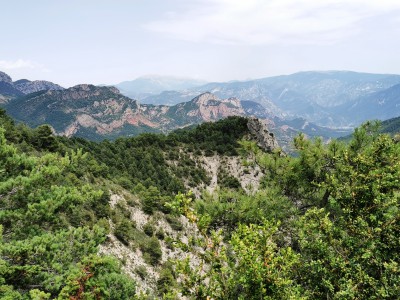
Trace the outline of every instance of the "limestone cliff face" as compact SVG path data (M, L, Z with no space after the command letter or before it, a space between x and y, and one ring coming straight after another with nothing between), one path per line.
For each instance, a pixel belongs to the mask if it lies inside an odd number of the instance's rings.
M192 100L197 107L187 113L188 116L197 116L204 121L212 121L231 116L246 115L238 99L232 98L221 100L213 94L209 93L204 93Z
M241 105L239 100L235 98L224 99L220 99L213 94L207 92L200 95L191 100L191 101L178 104L169 108L166 115L174 119L175 126L185 126L193 124L197 124L202 122L215 121L230 116L244 116L246 114Z
M247 125L250 132L256 137L258 146L265 150L266 151L271 152L275 149L279 148L278 142L277 141L273 133L269 131L266 121L261 120L256 118L249 118Z

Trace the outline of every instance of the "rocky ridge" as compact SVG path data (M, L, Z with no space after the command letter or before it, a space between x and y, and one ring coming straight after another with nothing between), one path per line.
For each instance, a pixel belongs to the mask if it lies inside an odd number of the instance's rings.
M5 73L0 71L0 103L6 103L10 100L14 98L18 97L32 93L45 90L63 90L64 88L58 85L48 81L40 80L30 81L26 79L16 80L18 81L13 82L11 77Z
M248 121L247 125L250 132L256 137L258 146L268 152L272 152L275 149L279 148L278 142L274 136L274 133L270 132L267 126L266 122L256 118L250 118Z
M169 132L173 130L205 122L214 121L231 116L253 116L264 119L269 128L273 130L282 147L287 151L290 147L290 141L301 131L310 136L320 136L327 138L335 136L336 132L315 125L304 120L296 120L290 121L272 116L268 110L258 103L250 101L241 101L237 98L232 97L225 99L221 99L214 94L207 92L194 97L191 101L180 103L174 106L142 104L137 101L125 96L116 87L98 86L87 84L82 84L66 89L41 91L21 96L3 104L12 117L29 125L35 127L45 123L50 125L58 135L83 137L93 140L112 139L122 136L133 136L146 132ZM342 134L347 135L349 131Z
M64 88L60 86L59 85L48 81L40 80L31 81L24 79L14 82L14 84L15 88L22 92L24 95L44 90L63 90Z
M8 83L11 84L12 82L12 78L8 75L5 73L0 71L0 82Z
M142 105L137 101L124 96L114 87L100 87L92 85L83 84L62 90L49 90L21 97L9 103L6 107L9 113L17 119L25 122L32 126L37 126L44 123L51 125L57 134L69 136L75 135L92 138L101 137L115 137L121 135L133 135L144 131L157 132L166 132L178 128L207 121L213 121L235 115L244 116L245 112L241 106L240 101L234 98L226 99L220 99L209 93L205 93L188 102L179 104L171 107L167 106Z
M259 103L267 110L269 115L287 119L302 118L322 126L328 126L332 128L357 126L362 122L372 118L381 118L382 120L398 116L400 111L392 109L392 103L399 100L398 95L393 93L390 89L400 83L400 75L386 74L374 74L345 71L311 71L244 81L220 82L212 83L182 91L170 91L156 95L151 95L141 100L144 103L175 103L187 100L195 94L200 94L208 91L222 99L236 97L244 101L251 101ZM353 119L354 114L350 111L352 106L357 106L357 120ZM368 103L379 102L379 105L368 106Z

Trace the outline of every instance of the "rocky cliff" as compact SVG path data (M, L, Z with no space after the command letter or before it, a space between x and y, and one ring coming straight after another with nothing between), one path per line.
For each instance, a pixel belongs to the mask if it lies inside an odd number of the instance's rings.
M268 128L266 121L261 120L256 118L249 118L247 125L249 130L256 138L258 146L268 152L271 152L275 149L279 148L278 142L275 137L274 134Z

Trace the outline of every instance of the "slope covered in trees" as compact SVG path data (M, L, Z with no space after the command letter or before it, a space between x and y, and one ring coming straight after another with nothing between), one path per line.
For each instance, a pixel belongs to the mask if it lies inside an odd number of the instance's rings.
M0 110L0 220L2 236L0 243L0 295L3 299L178 299L184 296L191 299L395 299L400 295L399 243L400 229L400 143L391 137L380 133L374 124L367 124L357 129L349 143L334 141L325 146L320 139L311 141L300 135L293 141L299 155L295 157L284 156L278 151L266 154L249 138L245 118L232 118L164 135L145 134L138 137L98 143L54 136L46 125L31 130L23 125L16 125ZM246 191L234 183L223 184L230 175L225 171L220 173L219 188L195 197L188 190L206 185L209 178L197 157L225 157L238 155L248 170L259 168L264 175L259 188ZM133 253L140 252L156 274L156 281L146 290L139 285L151 276L144 266L134 271L143 281L133 279L123 271L129 256L121 261L98 250L101 245L115 246L109 240L114 237ZM117 186L129 195L126 201L110 204L110 193ZM150 217L148 223L138 226L131 212L134 207ZM164 245L179 251L178 259L165 260ZM179 215L184 215L197 229L188 234L187 225ZM167 233L166 227L174 228L176 234ZM164 219L168 223L156 223Z
M81 151L73 151L64 155L43 151L50 146L54 152L52 143L57 141L53 136L42 136L44 127L32 132L25 127L15 128L11 120L3 115L1 121L6 130L0 128L0 230L2 234L0 242L0 294L2 299L92 299L99 298L126 299L135 295L135 284L121 270L118 261L111 257L97 255L98 247L105 239L109 229L107 220L110 215L108 191L93 183L98 165ZM30 136L37 136L36 144L28 144ZM18 146L11 144L10 140L18 141ZM25 151L17 150L22 147Z
M400 217L399 205L400 187L400 145L387 135L381 135L367 126L356 130L353 140L347 145L335 141L325 146L318 140L311 142L300 136L294 142L300 153L298 158L283 157L256 152L257 160L266 172L262 199L258 194L250 196L232 194L228 196L206 198L197 203L195 212L189 209L186 199L177 199L174 206L178 212L184 213L195 223L207 238L204 260L211 266L203 273L184 263L180 264L182 291L199 298L234 299L396 299L400 293L399 251ZM231 233L226 237L227 228ZM191 274L199 274L188 279ZM253 210L251 204L258 208Z
M388 133L393 135L398 134L400 133L400 117L396 117L398 118L393 118L382 122L382 132Z

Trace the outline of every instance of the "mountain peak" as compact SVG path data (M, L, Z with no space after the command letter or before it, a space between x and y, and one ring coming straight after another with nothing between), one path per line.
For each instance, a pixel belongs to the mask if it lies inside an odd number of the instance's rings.
M108 89L114 93L117 94L121 94L119 89L114 86L109 86Z
M68 89L68 90L78 92L92 92L109 91L115 94L120 94L120 92L116 87L112 86L97 86L90 84L78 84Z
M9 75L5 73L0 71L0 82L5 82L11 84L12 84L12 79Z
M31 81L27 79L21 79L13 82L11 77L5 73L0 71L0 103L7 103L11 99L21 96L40 91L47 90L63 90L64 88L58 85L48 81L41 80Z
M70 88L69 89L69 90L90 91L96 89L96 86L91 84L79 84L74 86Z
M21 79L16 81L15 80L14 84L24 84L32 82L31 81L27 79Z
M207 105L209 101L221 101L215 94L208 92L204 92L206 93L203 93L194 98L192 101L194 103L200 104Z
M15 82L14 83L15 88L16 88L20 91L25 94L27 94L44 90L63 90L64 88L58 85L48 81L42 80L40 80L30 81L26 79L22 79Z

